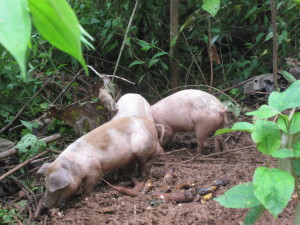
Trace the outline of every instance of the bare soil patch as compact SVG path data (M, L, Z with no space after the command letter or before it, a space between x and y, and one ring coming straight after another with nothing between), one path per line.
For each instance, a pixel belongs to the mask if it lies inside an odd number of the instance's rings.
M197 156L195 135L188 133L183 133L177 134L166 148L166 152L158 158L151 171L151 175L154 182L154 187L147 194L136 197L125 196L114 190L103 182L99 182L99 184L89 198L82 200L76 198L68 202L65 207L58 209L53 209L40 216L41 220L39 224L50 224L57 225L66 224L87 225L105 224L114 225L121 224L127 225L174 224L191 224L224 225L241 224L247 213L248 209L231 209L225 208L212 199L205 202L200 201L185 203L167 202L152 194L158 192L167 186L164 176L165 172L171 169L178 175L170 185L172 189L182 183L194 183L193 191L210 186L214 181L226 178L230 180L230 183L224 186L220 186L213 194L213 196L218 196L237 184L245 182L251 182L254 171L257 166L264 166L264 156L256 150L248 134L238 132L229 134L223 135L222 139L225 147L223 151L229 151L218 155L214 154L210 155L213 144L212 138L204 156ZM293 224L293 217L298 199L293 199L276 221L269 212L265 212L256 224L260 225L289 225ZM115 185L128 181L122 175L118 170L105 176L106 180ZM276 161L272 162L275 166Z

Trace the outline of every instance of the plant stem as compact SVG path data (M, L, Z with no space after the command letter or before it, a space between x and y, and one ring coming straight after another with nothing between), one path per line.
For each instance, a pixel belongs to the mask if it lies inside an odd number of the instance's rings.
M136 0L135 5L130 18L129 21L125 34L121 48L118 56L116 64L114 70L113 75L116 75L117 70L122 54L126 41L133 19L134 16L138 5L139 0Z

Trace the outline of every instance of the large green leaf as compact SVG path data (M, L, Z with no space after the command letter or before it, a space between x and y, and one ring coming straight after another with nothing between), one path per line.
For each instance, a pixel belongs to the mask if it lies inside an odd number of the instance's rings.
M250 183L243 183L236 186L232 188L227 191L221 196L213 199L218 202L225 207L230 208L251 208L253 207L261 204L254 194L254 190L253 183L248 182Z
M274 217L277 217L278 215L284 208L288 203L291 197L294 190L294 177L288 173L282 170L275 168L258 167L255 172L253 179L254 187L254 193L257 198L264 206L267 209L271 212Z
M280 130L274 122L262 120L258 119L254 125L253 131L251 136L252 136L253 141L257 143L257 146L258 150L267 155L271 155L280 147L281 143L281 135Z
M291 125L289 131L290 134L294 134L300 132L300 112L298 112L294 114L292 118Z
M18 152L20 156L20 162L23 162L37 154L39 150L44 149L46 146L46 142L42 140L39 140L35 135L31 134L26 134L26 135L22 137L22 138L16 146L16 147L19 151Z
M284 149L279 149L275 151L272 155L272 157L279 158L285 158L294 157L294 151L290 150L292 149L282 148Z
M255 223L260 217L265 210L264 206L262 205L257 205L259 206L252 207L245 217L243 225L254 225Z
M57 48L69 54L78 60L84 68L86 72L88 72L85 61L82 55L81 36L80 26L78 22L77 18L75 14L69 5L66 0L28 0L29 4L30 11L32 15L33 22L35 26L44 38Z
M300 80L299 80L290 85L290 86L287 90L281 93L277 92L272 92L268 100L269 105L281 112L282 111L289 108L295 108L300 106Z
M228 128L220 129L215 132L215 136L218 135L225 133L231 132L234 131L239 131L252 132L253 126L251 123L245 122L239 122L235 123L232 127L233 128Z
M213 18L216 15L220 8L220 0L203 0L203 2L202 9L206 11L212 15Z
M268 105L262 105L258 110L251 112L246 113L246 115L251 115L262 119L266 119L271 117L279 113L279 112L270 106Z
M26 53L28 42L29 44L31 29L31 23L29 14L27 10L27 0L0 0L0 42L13 56L16 60L20 67L23 79L26 79Z

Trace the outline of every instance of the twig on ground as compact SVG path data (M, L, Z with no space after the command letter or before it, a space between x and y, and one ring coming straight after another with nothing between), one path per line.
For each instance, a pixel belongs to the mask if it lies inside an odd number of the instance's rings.
M54 134L50 136L42 138L41 140L46 142L46 143L54 141L60 139L62 137L64 137L59 133L55 133L57 134ZM0 159L3 158L7 157L16 153L17 153L17 149L14 147L4 152L0 153Z
M154 162L154 165L164 165L168 164L169 165L186 165L184 164L195 160L197 157L197 162L198 161L204 160L208 160L206 159L213 156L217 156L223 154L230 153L243 150L245 149L249 149L255 147L255 145L251 145L249 146L248 146L231 150L218 153L215 153L203 156L199 158L198 159L199 154L194 157L191 159L186 160L178 163L170 162Z
M233 85L230 87L223 90L222 91L222 92L226 92L234 88L241 86L254 79L256 77L251 77L253 78L250 78L237 84Z
M183 148L175 150L167 152L166 152L160 155L164 155L162 156L171 154L182 151L186 151L188 149L186 148Z
M18 217L14 215L13 218L14 216L14 220L16 220L16 222L20 225L25 225L17 218Z
M36 159L42 156L47 153L49 152L47 151L43 151L45 152L42 152L31 158L20 164L11 170L7 172L1 176L0 177L0 181L2 180L16 171L24 166L28 164L35 159Z
M98 73L92 66L88 65L86 66L93 70L96 74L97 75L102 79L106 77L111 77L120 79L132 84L136 84L135 83L119 76L114 75L102 74Z
M43 199L43 197L42 197L39 202L34 213L33 220L35 220L38 216L42 207Z
M60 98L64 95L66 91L70 88L73 83L77 78L80 74L82 72L83 68L82 68L73 78L71 81L62 91L57 97L51 104L52 105Z
M32 196L34 204L34 208L36 208L37 204L37 200L35 194L27 187L21 183L18 179L11 177L9 178L12 180L20 186L23 191L25 190L26 192L25 191L26 196L30 199L28 200L31 200L30 196L28 194L29 192Z
M39 166L36 167L23 174L19 176L18 175L18 179L20 179L28 175L36 170L37 170L41 167Z

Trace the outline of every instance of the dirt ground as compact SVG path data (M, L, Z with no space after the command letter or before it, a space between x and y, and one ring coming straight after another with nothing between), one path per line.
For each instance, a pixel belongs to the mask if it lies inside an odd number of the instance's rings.
M166 152L157 159L151 171L151 175L154 182L153 187L147 194L136 197L132 197L126 196L116 191L103 182L99 182L93 193L86 199L75 198L60 209L53 209L41 215L39 224L49 224L58 225L65 224L84 225L103 224L116 225L120 224L125 225L176 224L227 225L241 224L247 213L248 209L231 209L225 208L217 202L213 200L203 201L199 200L187 203L168 202L160 198L158 193L166 188L167 183L163 175L172 168L176 176L169 183L172 191L183 183L196 184L191 189L194 193L200 188L205 188L211 186L214 181L226 178L230 180L229 184L220 187L213 193L213 197L217 197L235 185L245 182L251 182L254 171L257 166L264 166L264 156L256 150L248 134L240 132L228 134L222 135L223 145L224 148L222 154L212 154L213 144L212 138L209 142L209 146L206 149L204 156L197 156L195 135L188 133L183 133L175 135L171 143L165 148ZM294 198L280 215L276 221L269 212L265 212L256 224L259 225L289 225L293 224L293 216L297 202ZM106 175L105 179L115 185L120 185L128 180L122 177L120 170Z

